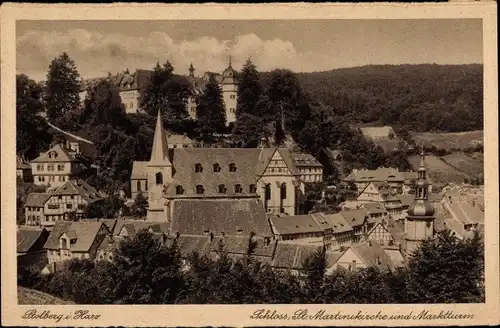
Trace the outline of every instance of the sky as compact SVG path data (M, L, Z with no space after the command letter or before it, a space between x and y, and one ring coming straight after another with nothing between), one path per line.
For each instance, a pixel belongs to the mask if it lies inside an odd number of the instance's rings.
M202 75L206 71L223 71L228 65L230 55L233 68L240 69L249 57L260 72L280 68L285 68L297 72L325 71L340 68L361 66L373 64L416 64L425 63L450 64L483 63L482 23L480 19L417 19L412 20L239 20L140 21L18 21L16 27L16 66L18 74L22 73L38 81L45 79L50 61L65 51L74 60L81 77L86 78L103 76L125 70L150 69L158 62L171 61L177 74L187 74L190 63L196 68L195 75Z

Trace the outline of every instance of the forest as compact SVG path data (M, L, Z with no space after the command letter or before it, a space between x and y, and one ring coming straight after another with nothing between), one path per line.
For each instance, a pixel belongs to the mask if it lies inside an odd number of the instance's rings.
M337 115L343 116L351 123L367 123L406 127L409 131L424 132L456 132L478 130L483 130L483 64L459 65L448 65L423 64L419 65L374 65L321 72L295 74L304 91L313 99L328 107ZM269 77L270 73L263 73L265 79Z

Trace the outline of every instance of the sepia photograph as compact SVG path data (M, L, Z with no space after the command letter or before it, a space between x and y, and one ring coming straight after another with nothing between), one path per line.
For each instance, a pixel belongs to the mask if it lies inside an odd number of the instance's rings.
M498 229L498 209L492 208L486 189L485 164L499 155L486 155L485 54L483 18L261 19L142 19L20 19L14 21L12 75L1 82L12 90L12 109L2 105L2 122L8 109L15 127L2 125L2 148L7 127L12 129L16 162L15 209L6 217L2 197L2 217L14 224L16 255L11 268L22 319L64 326L63 310L44 311L44 305L74 306L71 318L96 326L100 315L84 309L90 305L201 305L254 305L246 317L269 324L281 320L354 320L472 320L474 316L466 310L432 311L432 304L486 304L487 287L485 273L487 229ZM369 316L361 306L348 311L277 308L269 305L415 304L428 306L384 316ZM489 263L498 275L498 258ZM2 240L7 231L2 222Z

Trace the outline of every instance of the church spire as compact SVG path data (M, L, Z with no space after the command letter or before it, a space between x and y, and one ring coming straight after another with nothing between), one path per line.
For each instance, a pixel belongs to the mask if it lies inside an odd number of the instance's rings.
M158 110L157 120L156 125L154 136L151 156L150 161L151 164L171 164L168 155L168 147L166 133L163 124L160 110Z
M232 67L232 57L230 53L229 58L229 66L227 67Z
M192 63L191 62L189 69L189 75L190 77L194 77L194 72L195 70Z

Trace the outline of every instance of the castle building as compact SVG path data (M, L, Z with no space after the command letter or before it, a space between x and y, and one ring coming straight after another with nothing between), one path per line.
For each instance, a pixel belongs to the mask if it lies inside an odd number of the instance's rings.
M415 185L415 199L412 205L408 208L405 223L405 236L407 244L406 249L407 256L409 255L418 247L420 243L427 239L432 238L434 234L435 209L428 200L429 190L429 183L427 180L425 162L425 156L422 148L420 166L418 170L418 178Z
M303 199L304 185L288 149L276 148L174 148L168 147L167 135L159 112L157 119L150 162L134 161L131 184L147 184L147 196L149 205L148 212L148 221L171 221L182 214L175 211L187 208L184 204L201 207L208 206L214 210L220 211L220 216L226 209L229 216L233 216L237 213L259 208L265 213L272 213L280 215L294 215L301 211L301 202L298 200ZM236 223L235 230L239 230Z

